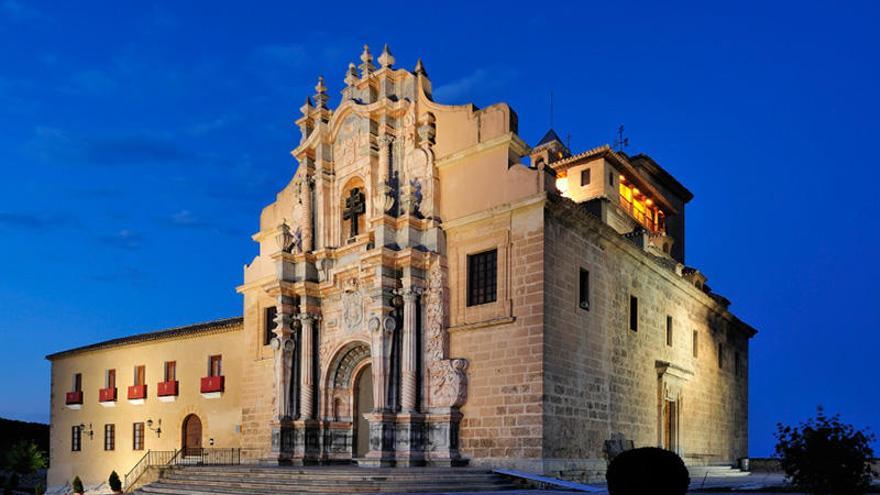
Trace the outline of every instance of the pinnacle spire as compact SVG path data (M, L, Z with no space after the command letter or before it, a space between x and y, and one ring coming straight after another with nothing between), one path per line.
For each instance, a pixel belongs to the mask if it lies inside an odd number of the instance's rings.
M326 108L326 104L329 99L326 92L327 88L324 82L323 76L319 76L318 81L314 89L315 89L316 93L314 97L318 108Z
M384 46L383 51L379 57L378 60L381 68L391 68L395 62L395 58L391 53L387 42Z
M427 77L427 73L424 67L421 56L419 57L413 72L417 75L421 75L425 77Z
M344 80L345 84L350 87L355 85L358 79L357 69L354 63L350 62L348 66Z
M301 113L302 111L303 116L308 116L310 112L310 111L314 106L312 102L310 97L307 96L303 105L300 109Z
M360 59L363 63L360 65L361 73L361 77L366 78L376 69L372 62L373 58L369 50L369 46L365 44Z

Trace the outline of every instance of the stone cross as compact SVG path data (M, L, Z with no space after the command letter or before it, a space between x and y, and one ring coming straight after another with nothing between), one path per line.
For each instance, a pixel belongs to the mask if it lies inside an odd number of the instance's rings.
M359 188L353 188L350 192L349 196L345 201L345 208L343 212L343 220L351 220L351 224L350 237L354 237L359 234L358 225L358 216L365 213L365 208L364 195Z

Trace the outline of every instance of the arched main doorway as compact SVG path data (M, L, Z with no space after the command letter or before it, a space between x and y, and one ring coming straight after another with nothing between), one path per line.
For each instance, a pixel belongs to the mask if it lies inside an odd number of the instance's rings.
M353 390L354 435L355 439L353 453L355 458L363 458L369 450L369 425L364 414L372 411L374 406L373 397L373 385L371 365L367 364L361 368L355 378Z
M182 447L183 455L200 455L202 447L202 424L200 419L196 414L191 414L185 417L182 427Z

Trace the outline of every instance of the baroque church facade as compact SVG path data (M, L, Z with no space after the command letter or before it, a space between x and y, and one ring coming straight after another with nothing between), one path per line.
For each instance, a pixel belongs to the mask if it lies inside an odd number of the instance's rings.
M78 473L85 481L105 479L111 468L126 473L147 450L239 448L242 462L294 464L353 462L366 466L477 465L508 467L586 480L601 475L610 456L630 446L658 446L676 451L690 464L733 464L747 455L748 347L756 331L729 312L729 301L711 291L703 274L684 263L685 207L693 195L648 155L630 156L605 145L574 155L552 130L533 148L517 135L517 115L504 103L483 108L434 102L430 78L420 60L413 70L399 69L387 47L375 61L365 46L359 65L349 64L339 105L331 109L323 78L301 108L299 144L291 153L299 164L290 182L261 213L257 256L244 268L242 317L122 338L52 354L51 466L48 484L59 485Z

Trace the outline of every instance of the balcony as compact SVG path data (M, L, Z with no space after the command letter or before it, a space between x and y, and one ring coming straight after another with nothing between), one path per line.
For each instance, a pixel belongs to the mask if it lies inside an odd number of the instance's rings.
M219 398L224 390L224 385L225 383L224 376L210 376L201 378L201 382L200 391L203 397L208 398Z
M128 387L128 398L129 402L136 405L143 404L147 396L147 385L134 385Z
M66 392L65 404L67 408L74 409L80 409L82 405L83 401L83 392L81 391Z
M160 401L167 402L171 402L175 401L178 394L178 381L172 380L158 383L157 392L157 396Z
M102 406L107 407L114 407L117 399L117 389L114 387L110 388L104 388L99 390L99 402Z

